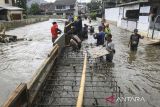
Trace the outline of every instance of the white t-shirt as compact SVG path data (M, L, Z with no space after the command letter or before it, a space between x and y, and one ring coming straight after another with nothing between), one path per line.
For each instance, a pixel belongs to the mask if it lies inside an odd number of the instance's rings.
M107 43L106 41L106 49L114 50L114 43L113 42Z
M89 25L89 20L88 19L84 19L82 22L83 25L82 25L84 28L84 24Z

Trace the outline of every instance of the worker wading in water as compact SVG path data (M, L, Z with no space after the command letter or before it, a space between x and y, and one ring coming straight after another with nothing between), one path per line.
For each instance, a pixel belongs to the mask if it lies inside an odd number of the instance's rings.
M133 51L137 51L138 46L139 42L139 39L143 39L144 37L138 34L138 29L134 29L134 35L133 33L130 37L130 40L128 46L129 48L130 46L130 50Z
M106 61L108 62L112 62L113 58L113 57L115 53L114 43L112 41L112 35L110 33L106 39L106 50L109 51L109 54L106 55Z

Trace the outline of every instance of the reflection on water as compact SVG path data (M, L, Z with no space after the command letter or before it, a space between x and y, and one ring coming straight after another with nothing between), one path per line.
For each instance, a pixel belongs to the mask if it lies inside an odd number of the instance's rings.
M117 28L114 25L110 28L112 29L113 37L113 41L115 44L116 49L116 53L114 59L115 66L113 72L114 72L119 85L126 96L131 97L143 97L145 98L145 102L131 102L127 103L129 107L160 107L160 82L160 67L159 69L160 63L160 46L144 45L142 43L143 40L140 40L140 43L137 52L130 52L130 50L127 45L128 45L129 38L131 34L130 32Z
M131 64L133 63L131 62L136 60L136 55L137 51L132 51L127 54L129 54L128 59L128 63Z

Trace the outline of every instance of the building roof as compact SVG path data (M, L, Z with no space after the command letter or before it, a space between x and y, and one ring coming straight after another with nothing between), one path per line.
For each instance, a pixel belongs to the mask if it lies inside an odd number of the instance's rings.
M69 9L67 10L56 10L53 12L60 13L70 13L75 11L75 9Z
M125 3L117 5L119 7L124 6L137 4L144 3L149 3L146 1L135 1L133 2Z
M3 8L1 9L12 10L23 10L25 9L13 6L4 5L0 5L0 9Z
M47 11L54 11L55 9L55 4L53 3L44 3L46 4L41 4L40 7L42 10Z
M57 0L53 3L55 3L55 5L74 5L75 4L77 0Z

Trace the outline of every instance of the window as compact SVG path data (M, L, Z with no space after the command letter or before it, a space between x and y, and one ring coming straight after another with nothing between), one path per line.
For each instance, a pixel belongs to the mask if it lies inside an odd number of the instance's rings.
M65 9L65 6L63 5L60 5L56 6L56 9Z
M131 19L135 20L139 19L139 10L138 9L136 10L127 10L126 13L126 17L127 19Z
M57 15L63 15L63 13L57 13Z
M15 6L15 0L12 0L12 5Z
M74 5L70 5L70 9L74 9Z
M9 4L9 0L5 0L5 3L8 4Z
M158 7L155 7L151 8L151 12L152 16L151 18L153 22L154 21L156 17L158 11Z

